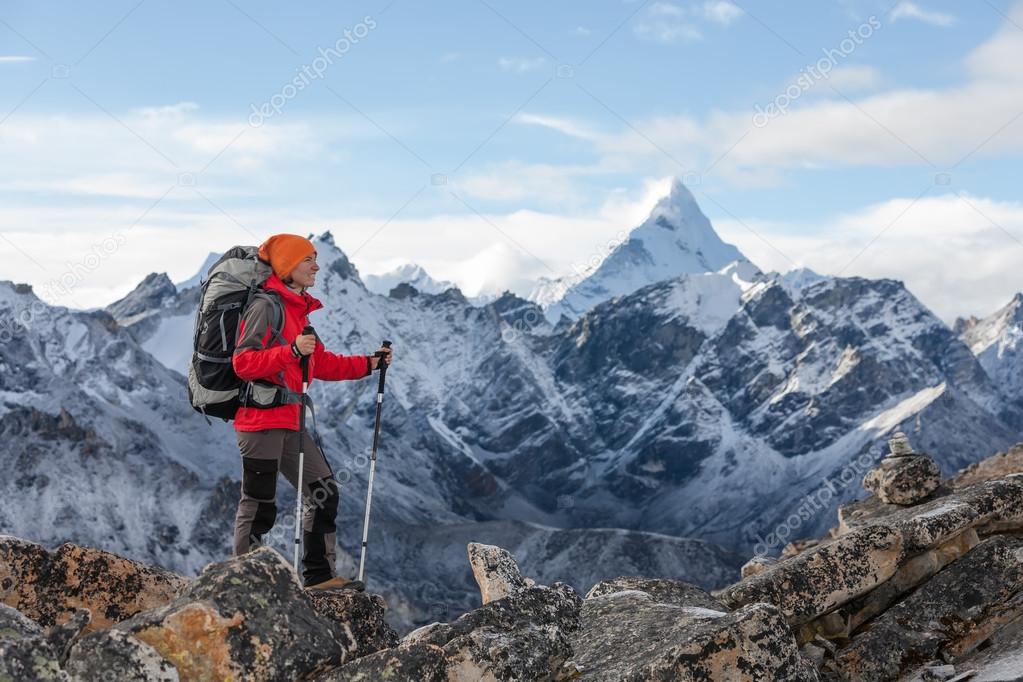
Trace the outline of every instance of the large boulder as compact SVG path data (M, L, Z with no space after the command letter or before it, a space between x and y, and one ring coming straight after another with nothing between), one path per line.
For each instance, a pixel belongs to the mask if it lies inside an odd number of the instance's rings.
M3 605L0 609L0 680L22 682L53 681L66 679L62 666L75 642L82 634L90 619L90 611L83 609L78 610L60 624L44 630L35 623L14 609Z
M853 642L837 653L836 665L841 673L849 679L867 681L896 679L906 670L944 655L954 657L964 656L989 637L1001 626L1023 614L1023 539L997 536L984 541L872 621L869 628L854 637Z
M573 656L571 636L579 626L579 612L583 600L570 586L556 582L552 587L536 586L516 590L506 597L489 603L447 624L432 624L409 634L402 643L403 647L414 645L431 645L441 648L447 661L449 681L548 679L556 675Z
M516 573L505 572L503 579L518 587L449 623L435 623L422 627L406 636L397 646L360 658L317 678L318 682L368 682L378 680L429 682L464 682L556 679L566 674L565 667L572 657L571 634L578 628L581 597L569 586L559 583L550 587L528 584L528 580L520 580ZM492 573L484 573L482 583L493 584ZM493 557L500 557L502 551L488 553Z
M509 552L499 547L477 543L469 543L467 547L470 565L475 579L480 588L483 604L506 597L516 590L522 589L536 583L523 577L515 560Z
M770 604L750 604L733 613L687 604L682 600L663 604L646 591L626 590L587 597L582 609L581 626L571 641L576 653L573 661L583 680L612 681L680 680L685 681L727 680L731 682L788 681L806 681L819 679L812 665L800 655L791 632L781 612Z
M0 536L0 599L44 626L52 626L69 618L79 607L91 611L89 630L104 628L142 611L164 605L176 596L188 583L187 579L170 571L145 565L104 551L67 543L51 552L37 544L9 536Z
M72 680L85 682L95 680L115 680L119 682L177 682L181 679L175 666L159 654L153 647L125 632L114 629L106 629L89 634L81 638L72 648L65 668Z
M871 590L894 575L903 556L903 537L897 530L884 526L871 526L856 530L783 561L722 590L719 597L732 608L763 601L777 606L792 626L806 623Z
M386 604L380 595L350 590L307 590L306 592L316 613L339 626L344 635L342 643L347 651L349 659L359 658L396 645L399 639L397 633L385 620Z
M351 660L356 653L366 653L386 647L391 642L387 637L377 645L361 639L345 629L344 623L320 615L303 589L290 565L274 550L264 547L224 562L209 565L178 597L163 607L141 613L114 626L147 645L176 667L182 679L292 680L335 668Z

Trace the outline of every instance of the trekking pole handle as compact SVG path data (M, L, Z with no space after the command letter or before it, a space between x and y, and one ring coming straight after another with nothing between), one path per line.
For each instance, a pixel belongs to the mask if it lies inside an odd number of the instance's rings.
M378 358L378 368L383 370L389 365L385 359L386 353L382 351L378 351L373 355ZM391 348L392 342L388 340L384 340L381 345L385 348Z
M306 355L301 358L301 364L304 384L308 384L308 373L309 355ZM315 329L310 325L306 325L302 331L302 335L315 335Z

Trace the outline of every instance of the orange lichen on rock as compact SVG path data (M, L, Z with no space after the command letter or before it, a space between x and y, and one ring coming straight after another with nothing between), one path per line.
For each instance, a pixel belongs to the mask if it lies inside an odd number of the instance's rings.
M207 604L192 603L184 606L181 610L168 614L159 625L149 627L132 633L138 639L150 645L177 668L181 680L239 680L243 673L233 659L229 639L233 630L241 626L243 619L241 613L229 618L223 617Z

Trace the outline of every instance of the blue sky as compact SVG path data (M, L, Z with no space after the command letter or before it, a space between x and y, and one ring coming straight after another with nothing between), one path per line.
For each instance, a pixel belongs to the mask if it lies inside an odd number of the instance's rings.
M168 271L175 280L191 276L208 251L260 240L276 231L331 231L363 272L380 272L410 260L472 292L509 288L526 295L534 278L570 273L617 234L638 224L673 175L683 177L720 233L766 270L808 266L826 273L900 278L942 317L989 313L1022 288L1016 264L1023 255L1023 213L1018 184L1023 124L1023 3L869 0L768 2L751 0L534 2L475 0L427 4L408 1L285 4L269 2L132 0L127 2L6 2L0 9L0 250L5 262L0 278L31 282L47 300L71 306L102 305L123 294L149 271ZM252 114L269 102L278 105L271 115ZM773 103L786 106L757 119Z

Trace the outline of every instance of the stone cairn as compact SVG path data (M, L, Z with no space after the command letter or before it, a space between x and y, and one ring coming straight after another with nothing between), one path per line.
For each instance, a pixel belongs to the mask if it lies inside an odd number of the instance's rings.
M883 503L907 506L919 502L935 491L941 485L941 473L933 459L927 455L914 452L906 435L902 432L897 432L889 441L889 452L876 468L868 472L863 479L863 485L868 491L873 492Z

